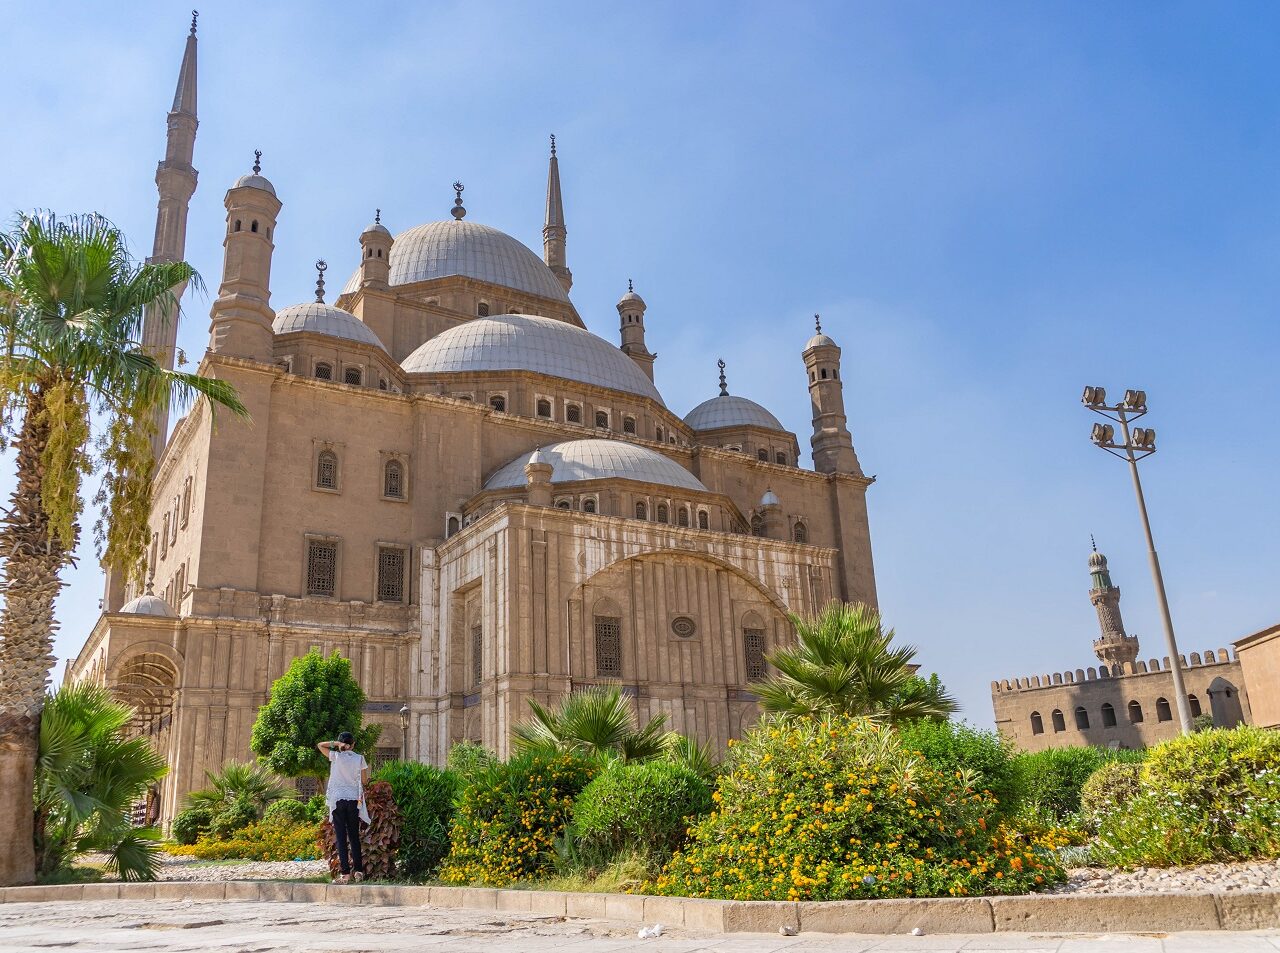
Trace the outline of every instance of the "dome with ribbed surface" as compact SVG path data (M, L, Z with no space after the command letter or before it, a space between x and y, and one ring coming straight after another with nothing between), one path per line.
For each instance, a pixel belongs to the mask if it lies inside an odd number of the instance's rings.
M126 603L120 608L119 612L125 614L135 614L159 617L172 618L176 616L174 612L163 599L148 592Z
M407 373L441 374L486 371L526 371L643 396L661 403L661 397L654 385L632 360L616 347L588 331L558 320L530 315L498 315L469 320L426 341L404 360L403 367Z
M464 276L512 289L562 301L569 300L560 282L538 255L516 239L492 227L464 220L450 220L419 225L395 236L389 260L389 283L393 286L410 284L450 276ZM352 294L361 286L358 269L343 288L341 294Z
M354 315L321 302L309 302L304 304L293 305L278 312L272 326L273 332L278 335L306 331L376 346L385 352L386 348L371 329Z
M673 460L651 449L617 440L593 438L563 442L535 450L534 454L553 467L551 482L555 484L614 478L659 484L693 491L708 492L706 487L691 473ZM528 481L523 467L531 460L531 454L523 454L500 468L485 482L484 490L524 487Z
M786 430L778 419L762 406L746 398L723 394L706 401L694 408L684 419L685 423L693 429L703 431L729 427L752 426L781 431Z

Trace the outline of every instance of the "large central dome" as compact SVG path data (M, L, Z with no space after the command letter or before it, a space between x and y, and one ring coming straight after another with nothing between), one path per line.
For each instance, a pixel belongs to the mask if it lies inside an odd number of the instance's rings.
M426 341L405 359L402 366L407 373L435 374L522 370L648 397L661 404L662 398L654 385L632 360L616 347L588 331L558 320L536 316L508 314L469 320Z
M428 223L411 228L395 237L389 259L389 282L392 286L410 284L442 277L463 276L560 301L569 301L560 282L538 255L510 235L488 226L464 220L451 220ZM361 286L358 269L343 288L341 294L353 293Z

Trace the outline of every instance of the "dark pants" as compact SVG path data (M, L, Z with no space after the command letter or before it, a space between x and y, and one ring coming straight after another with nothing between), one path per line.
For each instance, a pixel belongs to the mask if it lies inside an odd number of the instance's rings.
M332 821L339 858L341 873L345 875L350 874L352 865L349 861L349 853L356 872L363 873L363 864L360 839L360 821L357 800L338 800L332 814Z

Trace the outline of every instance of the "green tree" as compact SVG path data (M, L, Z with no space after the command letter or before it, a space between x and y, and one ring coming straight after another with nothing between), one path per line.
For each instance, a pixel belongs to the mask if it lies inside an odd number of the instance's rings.
M550 754L558 752L613 756L628 761L644 760L664 755L673 747L678 736L665 730L666 715L655 716L642 728L638 728L631 703L624 698L618 686L592 686L570 694L557 709L549 709L530 699L533 718L513 726L512 747L518 753Z
M188 793L186 801L189 808L207 808L216 814L237 801L249 804L260 818L270 803L286 796L289 792L271 773L258 764L250 763L229 762L218 772L205 771L208 787Z
M129 256L122 234L101 216L23 216L0 240L0 447L13 445L17 484L0 524L0 585L5 597L0 616L0 811L12 820L0 829L0 885L30 882L36 870L29 807L34 784L40 720L56 627L52 608L62 585L59 572L71 561L79 536L82 478L97 466L102 474L102 516L95 529L104 565L125 577L140 578L149 536L153 462L150 445L154 409L202 396L243 416L248 414L228 382L165 369L141 347L143 309L150 305L171 319L177 312L175 289L200 282L186 262L139 264Z
M315 747L318 742L335 738L341 731L350 731L355 737L355 750L370 756L382 728L377 724L361 726L365 696L352 674L351 663L335 651L327 658L314 650L293 660L287 672L272 684L269 703L261 707L252 731L251 748L273 772L286 777L325 776L329 764Z
M878 611L864 604L832 602L814 619L789 615L798 637L796 646L773 652L767 659L778 672L753 688L765 710L787 716L850 715L897 723L919 718L944 719L958 708L939 681L921 679L913 675L914 646L893 645L894 632L884 628Z
M157 846L153 831L134 829L129 822L132 805L166 774L166 765L146 737L127 737L133 709L115 702L103 688L87 685L67 686L46 699L41 718L33 818L37 872L44 877L70 867L75 858L89 852L101 852L107 855L107 867L126 880L155 880Z

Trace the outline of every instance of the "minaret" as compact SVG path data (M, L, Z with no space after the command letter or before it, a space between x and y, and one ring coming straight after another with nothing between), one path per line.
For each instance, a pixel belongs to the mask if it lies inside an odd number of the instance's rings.
M172 107L167 116L167 140L165 157L158 165L155 178L159 195L153 250L147 262L176 262L184 259L189 202L197 186L197 172L192 164L197 127L197 14L193 12ZM177 307L171 310L152 305L144 311L142 343L166 369L174 368L178 321ZM153 456L158 459L167 442L168 407L155 411L152 444ZM185 284L174 289L174 304L179 301L185 289Z
M360 236L361 254L361 287L386 291L388 287L389 275L389 259L394 241L390 232L381 222L381 209L376 209L374 222L367 227Z
M652 382L654 378L653 365L657 355L648 351L645 341L644 315L646 310L646 305L642 297L634 291L633 282L628 279L628 291L619 301L616 306L620 316L621 349L635 362Z
M839 376L841 351L834 341L822 332L819 315L815 315L816 334L807 342L802 355L808 372L812 408L813 434L811 439L812 455L815 470L822 473L843 473L863 476L847 427L841 380Z
M543 231L544 241L544 261L559 280L567 294L572 286L572 274L566 263L566 232L555 139L552 134L547 190L545 219Z
M274 247L272 238L281 204L270 181L261 175L261 151L256 151L253 172L242 176L226 194L227 228L224 244L224 264L219 294L211 309L210 351L264 363L270 362L273 355L273 312L270 306L270 271Z
M1110 665L1131 663L1136 659L1139 649L1138 637L1126 634L1119 606L1121 590L1112 583L1106 557L1097 551L1095 544L1088 561L1093 585L1088 595L1098 614L1100 637L1093 642L1095 653L1100 660Z

